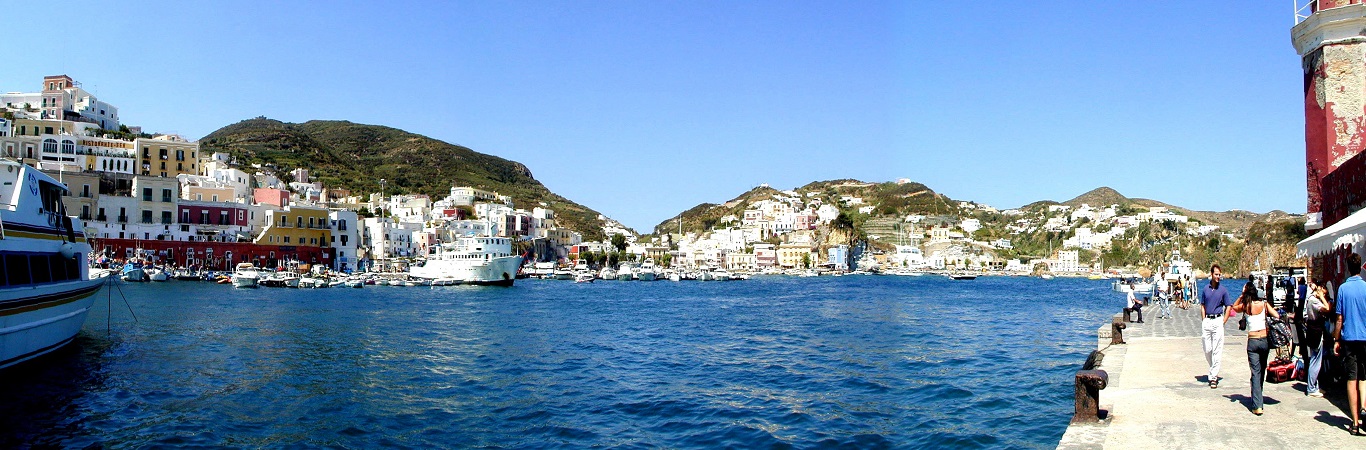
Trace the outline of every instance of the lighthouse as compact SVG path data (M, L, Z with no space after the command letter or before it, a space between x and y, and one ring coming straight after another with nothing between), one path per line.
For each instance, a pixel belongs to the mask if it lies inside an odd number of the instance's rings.
M1366 0L1296 0L1295 24L1292 30L1292 42L1302 61L1305 123L1305 140L1307 199L1306 230L1315 234L1298 244L1298 255L1312 257L1315 273L1339 283L1345 270L1343 261L1349 252L1366 253L1366 213L1353 215L1366 204L1366 98Z

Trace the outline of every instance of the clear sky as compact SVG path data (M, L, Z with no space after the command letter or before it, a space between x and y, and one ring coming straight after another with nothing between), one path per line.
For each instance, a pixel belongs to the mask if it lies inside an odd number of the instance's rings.
M885 182L908 177L948 196L1006 208L1041 200L1066 200L1099 186L1195 209L1305 212L1301 63L1290 42L1291 2L1093 1L1010 2L588 1L556 2L186 2L70 5L60 16L43 15L49 4L0 1L0 15L31 15L0 42L0 91L37 91L43 75L67 74L119 109L124 123L195 139L240 120L262 116L290 122L334 119L396 127L523 163L550 189L642 231L698 203L721 203L763 182L783 190L830 178Z

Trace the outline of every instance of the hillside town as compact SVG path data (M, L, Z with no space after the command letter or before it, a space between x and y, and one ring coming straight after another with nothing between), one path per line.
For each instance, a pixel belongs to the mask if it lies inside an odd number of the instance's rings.
M858 195L831 195L821 190L786 190L743 200L740 213L722 216L710 231L682 233L663 230L660 237L647 244L632 245L627 251L657 257L668 253L674 262L690 267L718 266L733 271L771 272L798 269L821 269L835 272L870 271L909 273L924 271L975 271L1022 274L1043 272L1064 275L1085 276L1102 274L1106 268L1097 255L1111 248L1113 243L1135 235L1140 226L1162 227L1191 238L1216 236L1231 240L1233 235L1220 233L1219 226L1202 224L1165 207L1125 208L1115 204L1096 207L1084 203L1076 207L1061 204L1002 210L971 202L957 202L953 210L937 213L877 214L881 205ZM1042 232L1058 237L1060 243L1041 257L1019 254L1012 241L1018 236ZM863 217L863 239L855 239L858 229L841 232L840 217ZM872 188L872 183L846 182L834 188ZM911 183L906 178L895 183ZM1155 238L1148 245L1161 243Z
M311 180L308 169L244 166L225 153L206 154L197 142L175 135L144 132L142 127L122 124L117 107L94 96L68 75L45 76L39 92L8 92L0 95L0 152L61 180L70 190L63 203L68 212L83 219L96 259L143 260L158 264L227 270L244 261L266 269L305 264L341 272L400 270L414 257L427 254L446 236L495 236L515 239L525 254L548 260L562 258L583 239L579 233L556 226L554 211L539 207L519 209L508 196L467 186L452 186L446 198L380 192L360 194Z

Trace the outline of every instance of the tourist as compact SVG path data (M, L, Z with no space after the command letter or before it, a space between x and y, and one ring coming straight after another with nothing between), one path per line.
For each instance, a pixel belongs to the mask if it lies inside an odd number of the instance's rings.
M1252 413L1259 416L1263 414L1263 390L1270 349L1267 337L1267 314L1276 319L1280 317L1278 313L1266 299L1260 298L1254 285L1249 282L1244 288L1236 304L1232 307L1232 311L1243 314L1247 323L1247 344L1246 348L1251 375L1250 385L1253 404ZM1224 316L1224 324L1232 314Z
M1166 280L1166 273L1162 272L1160 276L1155 281L1155 297L1157 298L1159 306L1159 318L1164 318L1171 319L1171 302L1169 292L1169 286Z
M1333 328L1325 326L1332 307L1327 297L1326 289L1320 282L1312 286L1305 303L1304 319L1306 339L1305 346L1309 356L1307 367L1307 378L1306 395L1319 398L1323 397L1319 384L1319 375L1322 369L1325 346L1326 330Z
M1366 376L1366 284L1360 276L1362 269L1362 259L1360 255L1353 253L1347 257L1347 266L1350 277L1338 287L1337 300L1337 341L1333 352L1342 355L1346 373L1346 384L1348 396L1347 406L1351 416L1349 433L1362 437L1360 413L1362 406L1360 383Z
M1210 282L1200 292L1199 300L1204 318L1202 322L1202 342L1205 355L1209 365L1208 380L1209 387L1213 389L1218 387L1218 377L1224 341L1224 325L1227 319L1226 312L1226 307L1232 306L1233 302L1227 291L1220 283L1222 276L1222 270L1218 264L1213 264L1210 271Z
M1128 284L1129 290L1127 297L1126 306L1123 311L1127 320L1131 312L1137 312L1138 316L1136 323L1144 323L1142 311L1142 303L1140 303L1136 296L1134 288L1134 284L1131 280Z

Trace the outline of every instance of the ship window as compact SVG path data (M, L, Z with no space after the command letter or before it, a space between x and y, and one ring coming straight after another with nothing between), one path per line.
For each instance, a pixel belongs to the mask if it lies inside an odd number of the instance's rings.
M10 285L22 285L31 283L31 276L29 272L29 263L27 259L27 255L21 254L6 254L5 257L6 274Z
M30 255L30 259L32 271L32 283L37 284L48 283L52 281L50 269L46 255Z
M45 255L45 256L48 261L52 281L65 281L67 280L66 276L67 272L64 258L57 254Z
M80 272L80 265L79 261L85 261L82 254L76 254L76 258L72 259L63 258L67 271L67 279L72 280L78 280L82 278Z
M7 273L4 269L6 265L5 264L5 258L0 257L0 286L4 286L8 284L7 281Z

